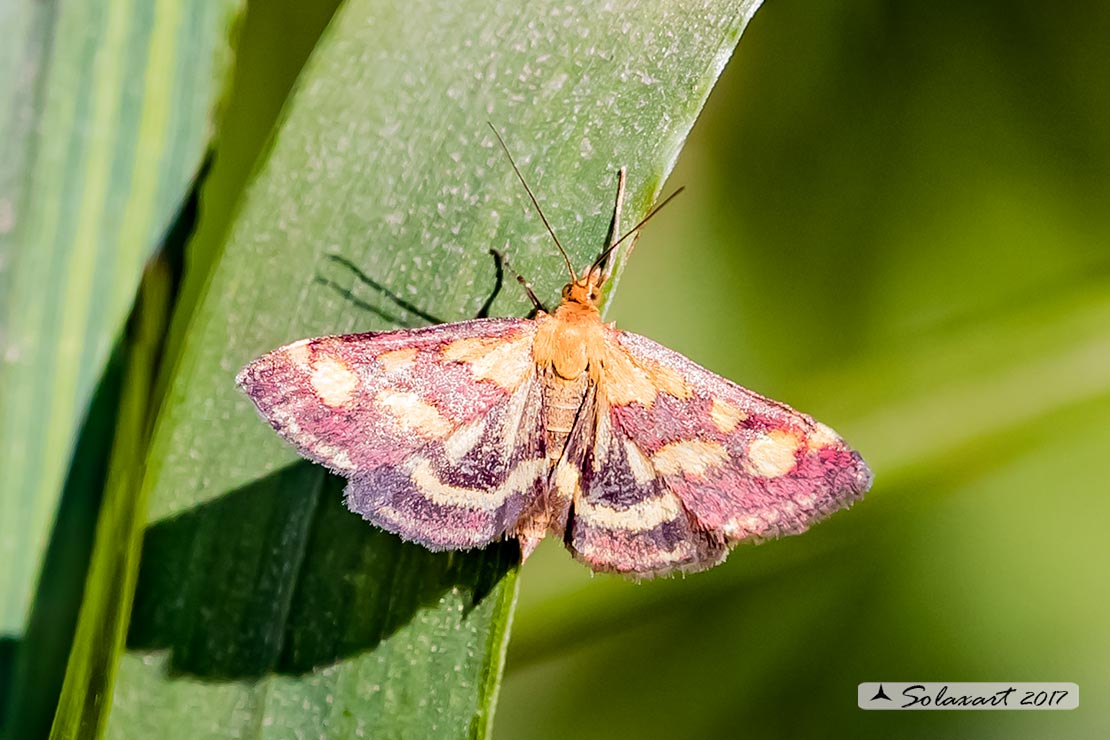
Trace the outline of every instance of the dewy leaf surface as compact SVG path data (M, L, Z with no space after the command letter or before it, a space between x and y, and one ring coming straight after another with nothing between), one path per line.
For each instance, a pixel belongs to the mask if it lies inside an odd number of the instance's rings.
M126 654L119 669L108 726L109 737L482 736L488 729L515 592L515 544L507 543L479 552L433 554L376 530L342 509L341 482L297 458L255 414L233 383L238 368L260 353L299 337L427 323L421 313L453 321L473 316L495 286L490 247L502 248L550 303L566 274L485 122L497 124L576 264L593 259L605 235L617 167L629 168L629 220L643 213L658 193L699 110L757 2L614 3L600 8L550 2L510 5L425 0L397 3L350 0L333 19L298 84L256 172L187 334L148 458L144 489L151 507ZM523 316L529 304L508 280L492 313Z

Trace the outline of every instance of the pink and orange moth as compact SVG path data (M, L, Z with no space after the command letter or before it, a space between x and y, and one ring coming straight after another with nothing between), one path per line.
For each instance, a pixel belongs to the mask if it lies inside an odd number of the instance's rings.
M379 527L434 550L479 548L502 538L517 538L525 559L548 533L561 538L574 557L596 570L642 578L701 570L723 562L733 544L796 533L863 496L873 479L865 461L831 429L784 404L763 397L713 373L660 344L602 322L598 308L599 292L611 275L614 250L644 223L617 239L624 184L623 168L605 251L579 276L558 241L571 278L555 311L536 310L533 318L489 318L394 331L303 339L275 350L248 364L236 378L266 420L304 456L347 478L347 507Z

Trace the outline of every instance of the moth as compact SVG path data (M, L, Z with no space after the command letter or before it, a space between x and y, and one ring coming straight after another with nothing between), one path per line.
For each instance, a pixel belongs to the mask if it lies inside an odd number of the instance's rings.
M616 246L633 236L646 219L618 238L626 171L621 168L606 248L580 275L556 237L570 276L557 309L545 311L528 284L518 277L537 307L532 318L488 318L402 330L304 339L277 349L248 364L236 379L264 417L299 453L347 478L346 506L377 526L434 550L478 548L505 537L518 539L524 560L548 533L561 538L574 557L594 570L642 578L701 570L722 562L734 544L796 533L863 496L873 479L866 463L830 427L715 374L656 342L603 322L598 309L599 292L610 278Z

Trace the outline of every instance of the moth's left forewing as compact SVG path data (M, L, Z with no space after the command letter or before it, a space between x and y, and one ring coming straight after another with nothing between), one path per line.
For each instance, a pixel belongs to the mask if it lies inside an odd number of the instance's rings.
M701 528L733 542L802 532L815 522L859 499L870 487L872 473L859 455L828 427L783 404L765 398L711 372L679 354L639 335L612 330L611 352L631 365L627 378L609 376L604 394L609 400L612 425L627 435Z

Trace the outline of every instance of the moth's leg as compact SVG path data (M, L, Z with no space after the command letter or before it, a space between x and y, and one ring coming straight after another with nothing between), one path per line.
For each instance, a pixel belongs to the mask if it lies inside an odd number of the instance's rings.
M360 308L370 312L398 326L414 326L426 323L441 324L447 322L427 312L396 294L363 272L352 262L339 254L326 254L326 258L349 272L356 281L379 293L400 309L422 320L421 322L414 322L408 317L396 316L380 307L365 301L354 294L351 289L338 282L318 273L315 278L316 282L331 288Z
M526 292L533 305L533 314L538 311L548 312L546 308L536 295L530 283L514 269L506 256L501 252L492 248L490 252L499 263L499 279L501 268L505 269L514 276Z
M615 251L616 242L620 237L620 219L625 191L626 173L626 167L621 167L618 171L618 182L614 208L605 243L606 247L604 252L606 256L603 268L602 283L606 283L611 276L615 262L613 255ZM632 244L629 244L629 252L632 248Z

